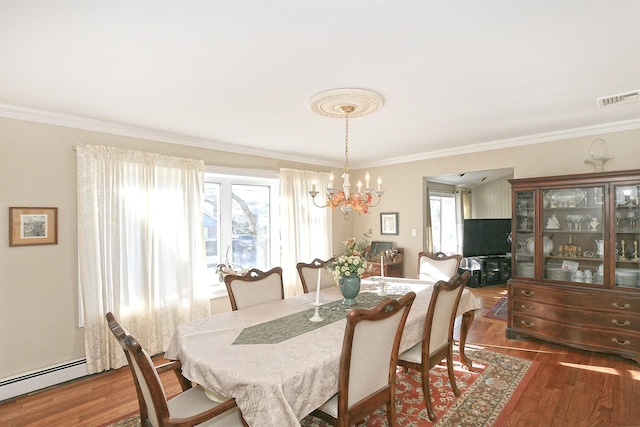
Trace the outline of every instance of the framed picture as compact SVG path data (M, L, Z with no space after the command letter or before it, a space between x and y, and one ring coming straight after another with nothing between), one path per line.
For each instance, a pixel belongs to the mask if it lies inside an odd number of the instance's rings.
M9 246L18 246L41 245L57 244L57 220L58 222L57 208L17 207L9 207Z
M380 219L381 235L398 235L398 213L397 212L393 213L380 213Z

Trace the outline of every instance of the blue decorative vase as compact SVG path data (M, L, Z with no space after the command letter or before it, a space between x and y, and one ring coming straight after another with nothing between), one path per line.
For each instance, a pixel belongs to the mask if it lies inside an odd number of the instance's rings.
M342 304L349 306L352 306L357 304L355 299L358 294L360 290L361 280L359 276L350 276L346 277L342 277L338 282L339 288L344 298Z

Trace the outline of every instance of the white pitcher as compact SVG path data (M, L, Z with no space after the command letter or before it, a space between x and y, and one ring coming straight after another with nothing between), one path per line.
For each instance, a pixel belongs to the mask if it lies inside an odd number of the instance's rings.
M605 256L604 255L604 240L595 240L595 242L597 246L596 256L601 257Z

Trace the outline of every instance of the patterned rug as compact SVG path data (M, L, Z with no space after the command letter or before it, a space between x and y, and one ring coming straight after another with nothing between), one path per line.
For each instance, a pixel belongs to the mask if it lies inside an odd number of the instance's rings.
M456 382L461 392L461 396L456 398L449 385L446 366L438 366L430 371L431 391L434 409L437 415L436 424L429 421L424 404L420 374L412 371L406 373L398 372L397 398L396 403L398 426L409 427L436 426L440 427L451 426L485 427L501 425L508 417L537 367L533 362L469 346L467 353L474 365L471 371L456 364L455 368ZM360 427L387 427L386 411L383 407L360 423ZM107 426L112 427L140 427L139 417L134 415ZM329 427L326 423L314 417L308 416L301 421L303 427Z
M485 315L485 317L498 319L503 320L507 320L508 308L508 300L507 296L503 296Z

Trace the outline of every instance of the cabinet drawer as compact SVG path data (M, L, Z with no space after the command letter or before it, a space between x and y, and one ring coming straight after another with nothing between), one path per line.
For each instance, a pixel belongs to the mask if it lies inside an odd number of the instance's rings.
M600 329L589 327L582 327L563 324L544 319L537 318L537 317L514 314L512 318L512 329L525 335L538 336L546 338L558 342L589 349L605 351L613 351L616 353L621 353L640 354L640 335L631 330L625 331L617 331L609 329Z
M604 329L610 329L613 331L640 331L640 314L619 310L619 312L611 311L598 311L586 310L581 308L565 307L547 304L534 300L516 298L513 301L512 310L514 314L519 314L538 317L579 326L592 326Z
M514 285L512 289L512 294L513 298L525 298L534 301L584 309L588 307L588 311L599 310L606 310L615 312L619 312L640 314L640 297L631 296L609 292L588 291L583 289L578 291L557 290L553 289L522 285Z

